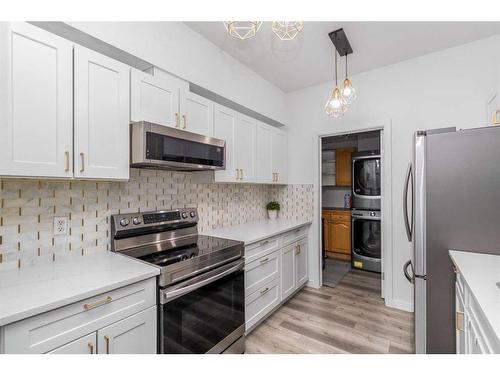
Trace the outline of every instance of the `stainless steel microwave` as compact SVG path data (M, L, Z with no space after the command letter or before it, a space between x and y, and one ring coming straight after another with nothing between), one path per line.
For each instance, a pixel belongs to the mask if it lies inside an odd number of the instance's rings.
M178 129L142 121L131 124L131 167L174 170L194 171L207 170L216 170L225 169L225 141L218 139Z

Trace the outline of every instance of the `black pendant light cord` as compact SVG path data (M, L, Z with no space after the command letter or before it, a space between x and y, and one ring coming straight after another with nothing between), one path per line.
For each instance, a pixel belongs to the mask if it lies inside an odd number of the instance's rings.
M335 65L335 83L336 87L338 86L337 71L337 53L335 49L334 50L334 55L335 59L334 57Z

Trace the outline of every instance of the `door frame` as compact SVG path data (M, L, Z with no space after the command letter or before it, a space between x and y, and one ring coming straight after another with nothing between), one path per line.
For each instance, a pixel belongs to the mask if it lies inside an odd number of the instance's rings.
M317 180L316 193L319 198L316 202L316 219L318 223L317 233L319 241L317 261L319 265L318 269L319 273L317 278L320 288L323 284L322 257L322 243L323 229L321 224L322 210L322 139L328 137L359 133L371 131L380 131L380 146L382 177L381 206L381 220L382 224L381 243L381 267L382 271L381 286L381 295L384 299L387 306L395 307L392 301L393 297L393 267L392 256L393 252L392 223L392 158L391 151L392 127L390 119L374 124L364 124L354 127L349 127L340 125L335 132L321 133L316 138L317 162L319 172Z

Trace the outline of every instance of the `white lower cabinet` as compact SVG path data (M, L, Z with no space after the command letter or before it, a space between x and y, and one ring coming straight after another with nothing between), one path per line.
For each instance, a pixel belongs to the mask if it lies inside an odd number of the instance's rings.
M81 353L93 354L98 353L156 353L156 278L151 278L80 301L1 327L0 332L3 336L2 349L4 354Z
M263 240L259 243L249 245L245 249L245 306L246 328L247 333L254 328L279 306L284 302L308 281L307 259L308 237L308 227L306 226Z

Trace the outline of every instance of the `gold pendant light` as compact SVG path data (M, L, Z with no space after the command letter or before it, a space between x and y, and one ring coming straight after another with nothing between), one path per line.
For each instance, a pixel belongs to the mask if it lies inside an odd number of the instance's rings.
M352 84L348 78L347 62L348 54L346 54L346 64L345 62L346 69L345 78L343 82L342 95L347 105L349 105L355 100L357 96L356 91L352 85Z
M244 40L249 39L255 36L259 30L262 24L262 21L224 21L224 25L226 29L227 34L236 39Z
M303 29L304 25L304 21L274 21L272 24L272 28L273 32L276 36L282 40L293 40Z
M337 118L342 117L347 110L347 105L343 96L338 86L337 65L337 52L334 48L335 74L335 87L332 91L330 96L326 103L325 107L325 111L329 117Z

